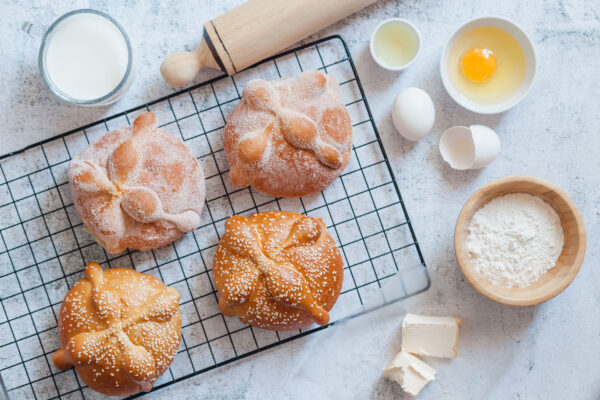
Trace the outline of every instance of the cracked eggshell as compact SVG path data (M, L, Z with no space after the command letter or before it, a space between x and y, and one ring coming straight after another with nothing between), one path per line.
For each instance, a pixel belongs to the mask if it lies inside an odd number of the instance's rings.
M424 90L413 87L402 90L396 97L392 109L392 118L397 131L405 138L411 141L418 141L431 131L435 121L435 106L430 96Z
M491 128L481 125L473 125L469 127L458 126L453 127L445 131L440 138L439 146L440 152L444 160L453 168L458 170L477 169L482 168L494 160L499 153L501 145L499 137Z
M453 168L459 170L465 170L471 168L474 162L474 143L472 137L471 131L469 128L462 126L455 126L445 131L441 136L439 144L439 148L443 159Z
M473 166L470 168L475 169L482 168L492 162L496 158L500 151L501 147L501 143L499 137L493 129L483 125L471 125L470 128L474 144L475 154Z

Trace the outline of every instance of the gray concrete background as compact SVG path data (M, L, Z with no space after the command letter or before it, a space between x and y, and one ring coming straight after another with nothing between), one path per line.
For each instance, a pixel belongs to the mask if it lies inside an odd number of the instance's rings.
M148 398L329 398L404 398L400 387L381 378L381 370L400 347L400 324L404 312L460 316L463 321L457 360L431 360L439 378L425 389L419 399L600 399L600 276L599 261L600 171L600 99L600 3L595 0L475 1L453 0L382 1L312 36L312 39L339 32L348 42L433 279L430 291L369 316L363 321L329 329L152 393ZM159 65L165 54L197 45L203 23L242 2L238 0L212 1L57 1L13 1L0 4L2 42L0 70L1 153L5 153L173 92L160 78ZM537 307L515 308L495 304L478 294L464 279L455 260L452 244L454 224L460 208L473 191L496 177L520 173L547 178L565 189L580 207L588 232L588 249L582 270L571 286L558 297ZM86 109L63 104L46 89L37 70L37 41L18 31L25 20L48 24L67 10L89 7L108 12L124 25L133 42L137 60L137 78L127 95L110 108ZM518 107L501 115L479 116L459 108L445 93L439 77L439 56L446 38L463 22L482 15L501 15L517 21L532 37L538 56L538 75L531 93ZM462 172L450 170L442 160L436 145L440 135L448 126L481 123L496 129L502 141L501 155L490 165L481 171ZM404 73L391 73L378 68L369 56L368 43L372 30L383 19L403 16L420 28L424 43L418 60ZM389 111L396 92L408 86L422 87L432 96L437 110L433 132L416 144L402 140L394 129ZM204 72L199 80L213 75Z

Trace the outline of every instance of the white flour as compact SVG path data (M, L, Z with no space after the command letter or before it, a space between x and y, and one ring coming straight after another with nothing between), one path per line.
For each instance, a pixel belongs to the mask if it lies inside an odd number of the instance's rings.
M475 213L468 228L466 247L476 270L496 285L507 287L524 287L538 280L543 274L554 266L562 251L564 243L564 236L559 217L553 208L539 197L521 193L503 195L492 200Z

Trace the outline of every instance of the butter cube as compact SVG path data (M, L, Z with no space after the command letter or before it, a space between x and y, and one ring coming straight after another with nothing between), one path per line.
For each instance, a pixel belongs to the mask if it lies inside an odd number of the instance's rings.
M457 355L457 350L460 319L453 317L444 317L424 316L412 314L407 314L402 323L402 350L410 353L443 358L455 358Z
M399 383L404 391L413 396L418 395L421 390L426 386L428 382L435 380L436 371L431 367L417 357L403 350L396 355L392 361L384 370L384 377Z

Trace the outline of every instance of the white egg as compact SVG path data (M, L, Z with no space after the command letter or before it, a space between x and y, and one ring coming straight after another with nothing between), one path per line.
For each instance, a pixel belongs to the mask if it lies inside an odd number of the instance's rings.
M431 131L435 121L435 109L434 104L430 96L422 89L413 87L402 90L395 99L392 110L392 118L395 126L399 133L405 138L412 141L418 141Z

